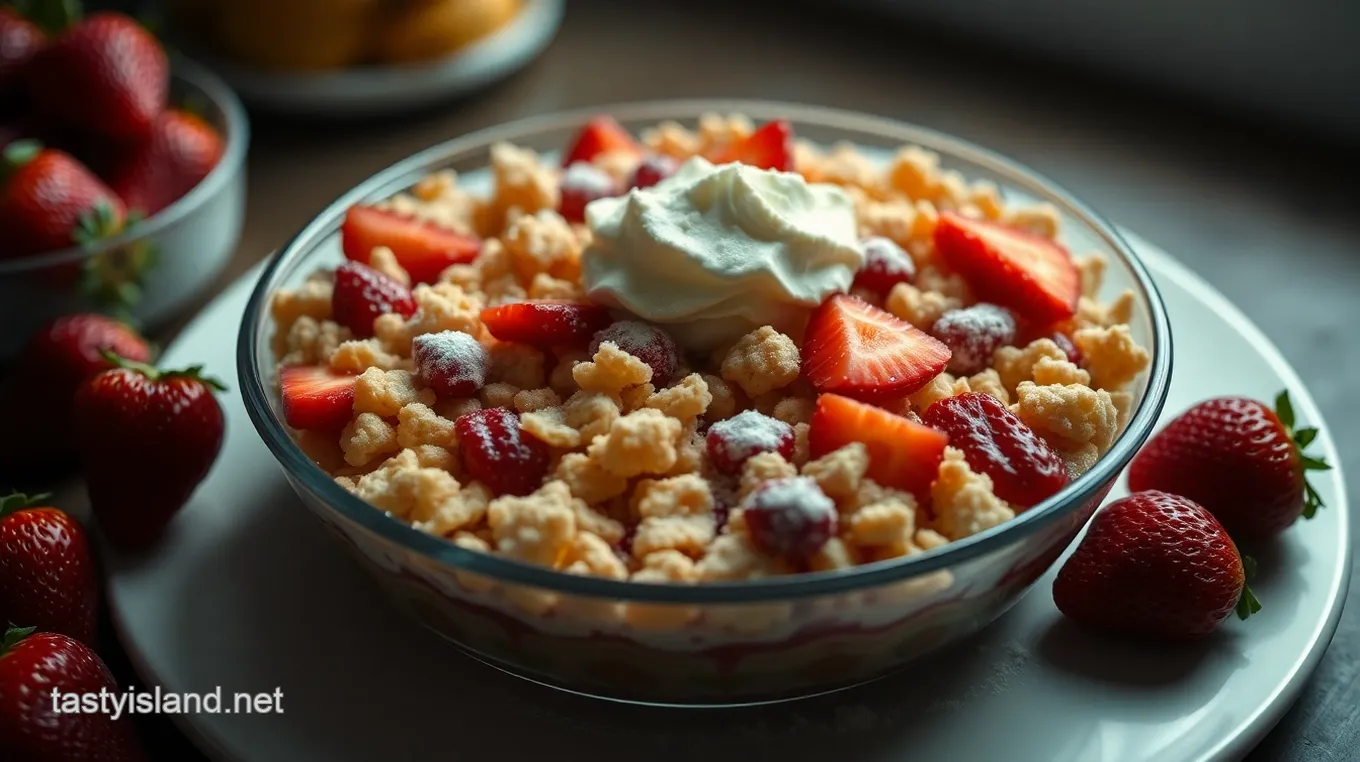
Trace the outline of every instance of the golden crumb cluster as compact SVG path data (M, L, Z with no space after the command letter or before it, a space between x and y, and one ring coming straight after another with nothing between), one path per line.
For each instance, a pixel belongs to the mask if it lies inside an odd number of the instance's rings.
M584 301L580 270L590 231L558 215L561 169L527 149L501 144L490 151L491 197L470 194L451 171L433 175L380 207L484 240L476 260L447 268L436 283L414 285L412 315L386 314L375 319L372 338L359 339L332 318L332 280L323 274L273 296L274 350L282 365L316 365L355 378L352 418L337 435L299 432L299 444L345 488L393 516L464 547L576 574L647 583L695 583L837 569L928 551L1013 519L1018 509L996 495L992 478L971 468L960 449L946 448L929 490L915 494L874 481L869 448L855 442L813 458L809 437L818 395L800 373L801 339L764 326L711 353L677 356L671 377L657 378L653 363L614 342L549 350L495 340L480 318L483 308L541 299ZM1076 315L1053 336L1013 342L994 351L984 369L965 374L942 373L909 397L883 406L914 421L942 399L970 392L990 394L1054 448L1075 479L1106 453L1129 418L1134 397L1129 388L1150 362L1130 333L1133 293L1099 302L1105 263L1100 257L1076 257L1083 291ZM902 148L884 165L844 143L824 148L799 142L795 169L809 181L842 185L855 202L862 235L888 237L911 257L916 277L883 293L856 292L862 299L927 332L945 314L976 303L966 283L937 258L932 237L942 210L990 220L1050 239L1058 235L1058 214L1050 207L1008 207L995 186L940 168L938 156L917 147ZM517 417L519 433L547 453L542 477L524 494L502 494L470 474L468 450L484 443L460 441L459 417L500 407ZM762 490L775 483L823 496L834 506L834 533L809 557L793 559L762 551L746 511ZM440 394L423 382L412 355L415 337L445 331L467 333L486 350L485 383L461 395ZM705 116L696 131L668 122L642 134L648 150L682 159L751 134L749 119ZM735 443L721 455L742 460L735 472L715 462L706 434L718 422L730 422ZM402 284L411 280L389 249L378 247L369 264ZM610 177L625 177L634 158L604 152L593 162ZM641 605L626 615L642 626L664 613ZM809 517L820 503L808 498ZM749 445L754 455L731 452Z

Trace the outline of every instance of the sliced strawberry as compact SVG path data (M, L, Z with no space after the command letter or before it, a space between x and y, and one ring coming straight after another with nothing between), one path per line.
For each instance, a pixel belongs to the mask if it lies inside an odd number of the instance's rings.
M938 340L884 311L852 296L836 293L813 313L807 327L802 352L802 373L819 392L832 392L859 399L877 401L900 398L918 391L942 372L951 359L950 349Z
M763 169L785 171L793 171L793 128L787 120L777 120L767 123L745 138L720 147L708 157L713 164L740 163Z
M323 366L293 365L280 369L281 396L285 420L290 427L305 430L338 431L349 423L352 414L356 376L336 375Z
M1066 249L1056 242L995 223L971 219L952 212L943 212L933 235L936 248L947 265L962 275L978 299L1010 308L1036 324L1049 324L1070 318L1075 314L1080 293L1080 277Z
M980 392L971 392L938 400L923 415L926 424L947 434L953 446L962 451L969 465L974 471L987 474L993 481L995 494L1021 510L1034 506L1066 486L1069 476L1063 461L1043 438L1039 436L994 396Z
M367 338L374 335L374 322L381 314L396 313L408 318L415 313L417 307L410 290L402 283L359 262L348 261L337 267L332 299L332 313L336 322L348 328L357 338Z
M577 162L589 162L596 156L603 153L618 151L630 152L640 156L643 152L642 146L614 119L606 115L601 115L594 118L584 126L564 156L561 167L568 167Z
M530 345L542 348L559 347L584 348L596 332L610 325L611 318L606 308L595 304L554 301L527 301L507 304L482 310L481 319L490 333L499 340Z
M408 273L414 283L434 283L447 266L469 262L480 253L481 243L477 238L401 215L397 213L372 207L356 205L350 208L342 228L342 246L347 258L364 264L368 263L373 249L384 245L392 250L398 262Z
M947 434L880 409L836 394L821 394L817 401L808 436L811 455L816 458L855 442L861 442L867 447L870 459L868 476L879 484L912 492L919 498L927 499L949 438Z

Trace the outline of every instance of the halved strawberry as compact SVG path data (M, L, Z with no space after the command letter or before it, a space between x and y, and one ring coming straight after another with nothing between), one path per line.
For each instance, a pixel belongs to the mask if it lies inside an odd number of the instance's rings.
M880 409L836 394L821 394L817 401L808 436L810 452L814 459L854 442L862 442L867 447L870 459L868 476L879 484L912 492L923 500L928 496L949 439L947 434Z
M608 152L623 151L634 153L641 156L643 149L626 129L611 117L606 115L601 115L595 117L583 127L562 160L562 167L567 167L576 162L590 162L596 155Z
M414 283L433 283L448 266L473 260L481 250L481 241L477 238L389 211L357 204L349 209L342 230L342 244L345 257L367 265L374 247L385 246L392 250L398 262L408 273Z
M352 416L356 376L334 374L324 366L294 365L280 368L280 380L282 403L286 423L292 428L305 430L338 431L348 424Z
M952 212L943 212L940 216L934 235L935 246L945 263L964 277L974 294L981 300L1010 308L1036 324L1046 325L1070 318L1075 314L1080 293L1080 277L1066 249L1056 242L995 223L968 218Z
M526 301L506 304L481 310L481 319L489 332L499 340L547 348L560 346L585 347L596 333L611 324L610 313L605 307L593 304L556 301Z
M787 120L775 120L767 123L745 138L720 147L707 157L713 164L723 164L736 162L764 169L786 171L793 171L793 128Z
M853 296L837 293L821 305L809 320L802 350L802 374L820 392L832 392L859 399L874 401L900 398L918 391L944 370L952 355L945 344L892 315Z

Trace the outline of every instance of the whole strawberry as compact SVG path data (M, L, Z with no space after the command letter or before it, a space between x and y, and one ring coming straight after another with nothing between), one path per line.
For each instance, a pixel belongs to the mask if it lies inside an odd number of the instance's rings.
M64 511L40 504L47 496L30 497L15 494L0 498L0 622L20 622L38 627L44 631L63 634L89 645L94 645L98 583L84 528Z
M126 550L142 550L154 544L209 470L221 449L225 419L213 392L224 388L218 381L202 376L199 366L182 371L164 371L109 355L119 366L88 379L76 394L73 410L74 430L93 510L105 535L116 545Z
M1157 491L1138 492L1109 504L1092 518L1086 534L1057 575L1053 588L1054 602L1063 614L1078 622L1118 633L1167 639L1187 639L1210 634L1234 609L1243 620L1261 607L1246 585L1246 569L1234 543L1211 513L1186 498Z
M102 315L83 313L59 318L45 326L31 337L13 365L14 371L0 388L0 410L6 410L12 430L24 432L23 436L0 437L0 473L13 481L73 459L75 444L71 441L69 420L71 405L77 389L86 379L115 366L102 353L106 350L133 361L146 362L152 353L146 341L129 326Z
M129 713L115 721L110 714L76 711L69 705L60 712L62 697L105 692L117 696L117 684L106 666L90 648L64 635L10 627L0 644L0 750L5 753L4 759L19 762L139 762L147 758L137 741ZM53 705L55 691L59 705Z
M1326 462L1302 452L1318 436L1317 428L1295 429L1295 415L1286 391L1277 396L1275 411L1258 401L1240 397L1215 398L1197 404L1157 433L1132 462L1129 472L1130 490L1156 489L1184 496L1207 508L1237 540L1267 537L1288 528L1300 515L1311 519L1323 501L1305 477L1307 471L1331 468Z
M7 146L0 157L0 260L27 256L69 248L82 241L107 236L121 230L126 210L117 195L76 159L61 151L45 148L33 141L18 141Z
M152 34L130 17L116 13L96 13L76 22L34 58L28 74L30 95L40 112L64 123L94 132L112 140L129 141L142 139L149 135L153 124L166 106L169 84L169 63L163 48Z
M6 104L21 90L22 79L30 62L46 43L46 36L42 29L12 9L0 5L0 104Z
M110 186L123 200L128 208L149 216L170 205L198 185L220 161L224 151L222 139L213 127L199 117L187 112L173 109L165 112L157 118L148 137L129 149L106 175Z

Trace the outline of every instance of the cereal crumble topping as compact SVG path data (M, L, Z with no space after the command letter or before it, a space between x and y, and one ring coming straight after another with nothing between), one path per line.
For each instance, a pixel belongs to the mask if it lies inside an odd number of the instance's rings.
M490 152L494 191L488 198L464 191L454 173L440 173L376 207L477 243L471 255L449 263L435 282L414 283L399 246L377 246L366 264L411 292L414 314L383 314L359 331L335 321L333 279L326 272L272 296L273 349L281 365L318 365L353 387L346 426L298 432L299 442L344 488L395 517L465 548L577 574L649 584L689 584L838 569L927 551L996 527L1028 508L998 498L992 478L954 442L937 451L919 485L898 478L871 424L828 446L818 388L808 372L810 347L801 332L762 326L713 351L685 352L659 327L588 303L581 273L591 231L567 212L570 194L616 195L625 189L641 157L613 150L565 170L532 151L501 143ZM1100 302L1107 262L1098 255L1070 257L1075 289L1070 316L1038 330L1010 309L979 298L979 282L951 268L936 243L938 231L960 216L1050 243L1060 234L1056 209L1010 205L996 187L941 168L937 155L906 146L884 165L845 143L824 149L798 140L792 148L792 168L810 182L840 185L852 199L860 236L890 241L905 259L882 287L855 286L863 307L937 339L950 355L919 387L889 399L861 397L905 432L915 431L935 404L971 393L993 396L1055 452L1075 480L1109 450L1133 411L1135 384L1151 362L1129 327L1136 301L1130 291ZM695 131L668 122L642 133L639 150L683 160L728 149L754 133L750 119L709 115ZM495 461L496 432L463 440L459 420L504 409L526 452L513 479L524 488L498 494L477 464ZM518 324L489 308L531 306L544 300L581 306L578 324L531 315ZM638 605L621 613L634 627L678 627L684 614Z

